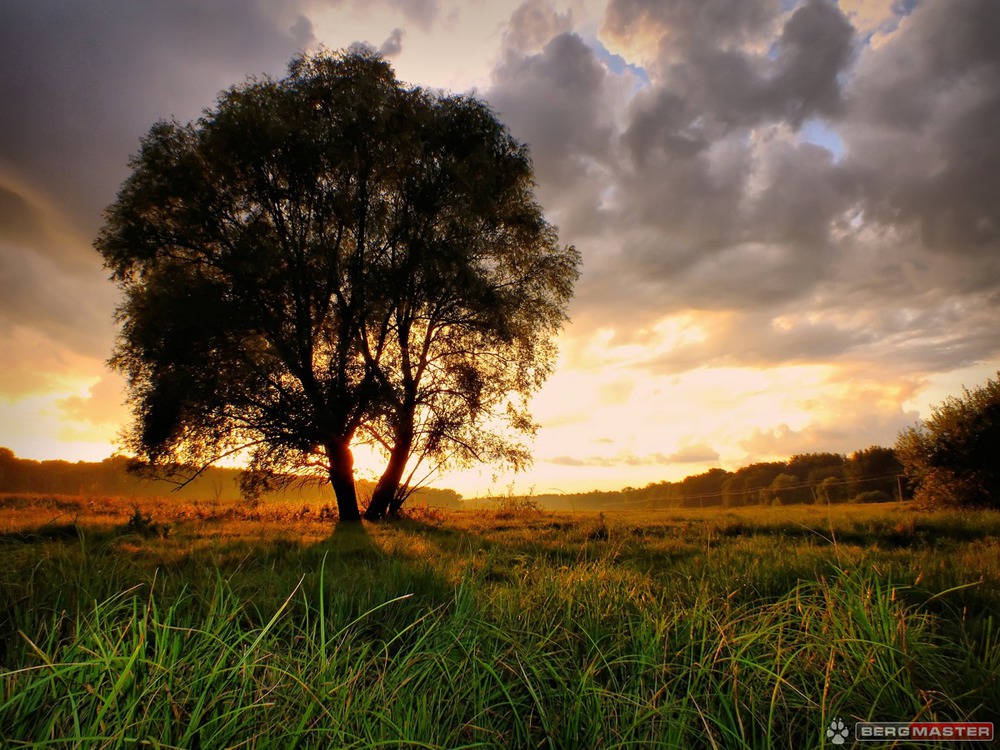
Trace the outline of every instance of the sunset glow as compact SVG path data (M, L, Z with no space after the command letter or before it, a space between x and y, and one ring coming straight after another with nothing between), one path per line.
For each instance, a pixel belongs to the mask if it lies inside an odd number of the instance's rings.
M894 443L898 432L928 414L930 405L993 376L1000 367L1000 52L1000 13L995 0L918 1L844 0L673 2L654 0L547 0L460 2L456 0L296 0L278 7L233 1L128 7L14 0L0 11L0 101L0 226L0 445L32 459L100 460L116 450L116 436L128 419L122 379L105 366L114 344L116 291L91 244L144 133L159 118L195 119L220 90L251 75L280 77L296 51L367 44L383 52L405 82L478 95L532 151L539 199L564 243L575 245L584 259L556 370L532 403L538 430L532 468L519 475L495 474L492 467L445 473L433 482L470 496L507 489L570 492L634 486L813 451L845 452ZM381 457L359 446L355 463L363 479L379 474Z

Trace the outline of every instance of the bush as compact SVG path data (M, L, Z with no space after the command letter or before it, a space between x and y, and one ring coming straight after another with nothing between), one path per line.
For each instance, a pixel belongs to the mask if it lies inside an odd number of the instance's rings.
M536 498L531 495L525 496L516 496L509 494L505 496L497 497L495 501L496 513L497 518L507 519L522 518L531 518L542 514L542 510Z
M871 490L860 493L851 499L853 503L880 503L891 502L894 498L888 493L881 490Z
M933 408L931 417L899 434L896 450L905 472L916 488L915 498L927 504L1000 507L1000 380L989 379L985 385L970 391L966 388L963 399L952 397Z
M133 505L134 512L125 525L124 530L129 533L134 533L144 537L156 537L166 538L170 532L170 528L169 524L160 524L153 521L151 514L143 514L138 505Z

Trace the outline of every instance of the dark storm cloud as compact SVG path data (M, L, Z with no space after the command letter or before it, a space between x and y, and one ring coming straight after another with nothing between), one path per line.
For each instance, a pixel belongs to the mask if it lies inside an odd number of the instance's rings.
M780 24L781 9L779 3L756 0L668 0L612 0L608 7L604 32L614 38L626 39L637 36L660 40L658 58L653 64L663 93L683 111L682 122L688 124L696 117L710 117L717 125L736 128L779 117L797 126L810 115L836 112L840 102L838 75L850 58L853 29L836 5L826 0L808 0Z
M760 0L611 0L601 34L643 58L650 81L610 118L626 83L588 50L582 38L561 28L546 42L527 30L522 17L545 17L543 2L526 3L514 18L490 96L517 135L532 144L546 207L561 220L564 237L584 251L584 270L572 312L579 331L611 326L619 342L638 335L664 315L694 309L730 313L703 343L684 345L656 365L671 371L704 364L767 365L795 362L865 362L899 372L952 370L1000 353L1000 213L1000 28L1000 5L993 0L922 3L877 48L855 33L843 12L829 0L808 0L794 5ZM837 135L832 140L812 142L803 127L813 122Z
M765 298L767 304L799 298L822 273L830 219L845 204L848 186L829 181L833 158L825 149L758 134L751 138L750 125L794 127L807 117L840 107L839 75L850 57L851 28L835 5L813 1L782 18L778 4L756 2L644 2L625 0L610 4L604 29L612 36L661 35L655 80L627 104L622 93L637 84L609 71L578 35L564 32L552 38L537 55L521 51L539 45L538 29L553 22L522 23L525 17L546 18L542 2L527 3L515 13L506 40L508 49L494 73L495 85L489 95L516 134L533 147L544 201L569 239L585 248L597 235L614 236L615 251L585 256L585 273L579 288L574 318L617 316L651 315L685 307L725 308Z
M825 0L813 0L792 13L769 47L735 48L723 22L713 29L699 14L699 24L687 33L672 34L673 28L665 29L661 50L660 79L666 90L680 97L690 120L697 117L710 118L710 124L726 128L750 126L766 120L783 119L796 126L811 115L833 113L839 105L840 93L837 77L850 57L852 28L837 8ZM766 5L758 3L757 17L765 15Z
M547 180L554 180L562 184L577 171L576 167L586 158L602 161L607 158L612 131L610 118L605 106L604 89L607 73L590 48L575 33L563 33L549 40L538 54L523 55L511 49L494 73L495 84L488 96L516 136L529 144L539 172Z
M77 268L60 264L28 247L13 245L0 241L0 338L8 334L11 326L33 329L43 334L52 342L81 354L102 359L107 358L115 327L111 315L111 305L107 293L106 274L96 262L91 267Z
M526 0L512 14L504 35L504 48L507 53L515 52L524 55L536 53L550 40L561 34L572 31L572 15L568 13L558 13L547 0Z
M124 175L126 157L137 149L138 139L155 120L173 115L188 120L214 101L215 93L253 73L281 73L292 53L313 43L311 25L296 13L272 15L266 5L232 0L131 3L102 2L66 3L53 0L11 0L0 7L0 97L0 164L37 182L37 186L91 229Z
M400 12L408 22L424 30L430 30L440 13L440 5L439 0L300 0L300 5L312 5L318 7L326 6L339 7L347 6L366 13L375 10L387 8ZM241 0L232 0L238 2Z
M678 39L683 43L738 44L760 40L773 21L778 9L777 1L741 0L613 0L607 5L605 25L609 32L620 37L631 37L659 34L669 35L675 44Z
M310 21L290 6L276 12L263 3L228 0L132 3L107 2L67 3L54 0L9 0L0 5L0 207L0 323L39 328L57 345L103 359L110 352L114 292L90 243L99 226L103 207L110 203L127 172L127 158L138 149L139 139L157 119L173 116L183 120L195 117L225 88L253 73L281 74L292 54L314 43Z
M852 29L837 7L821 0L807 3L782 19L774 3L642 3L632 0L611 3L606 26L622 35L641 18L648 32L662 26L656 84L635 97L621 140L628 168L620 177L622 224L628 228L624 250L639 278L674 279L669 291L672 306L716 309L798 299L824 272L831 220L848 200L849 184L839 177L829 151L790 137L806 118L838 110L841 97L838 78L850 58Z
M784 26L777 45L776 72L764 88L764 101L797 127L808 117L815 114L832 115L839 109L841 95L838 77L850 58L853 29L839 8L826 0L808 0L807 4L794 12Z
M972 257L980 268L988 272L991 286L1000 280L996 258L1000 243L1000 96L1000 4L987 0L957 0L948 4L926 3L919 6L900 29L884 46L862 57L851 93L851 108L843 129L852 168L858 175L865 189L863 208L869 221L915 229L921 246L931 252Z
M494 74L494 84L486 95L516 137L529 145L536 169L542 203L551 210L556 221L568 232L597 231L602 224L601 195L608 182L607 172L613 163L614 109L619 92L612 77L580 36L570 32L561 33L547 41L539 52L532 52L538 30L537 26L526 23L509 30L505 38L506 47ZM553 14L546 28L560 28L560 19Z

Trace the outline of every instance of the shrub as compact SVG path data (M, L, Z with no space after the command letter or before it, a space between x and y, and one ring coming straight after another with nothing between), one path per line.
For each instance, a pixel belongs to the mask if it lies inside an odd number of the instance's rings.
M531 495L523 496L508 495L497 497L495 501L496 513L497 518L507 519L524 518L532 518L542 514L542 510L536 498Z
M896 450L905 472L916 488L915 498L928 504L1000 507L1000 380L989 379L986 384L971 391L965 390L963 398L952 397L933 408L931 417L899 434Z
M128 533L134 533L144 537L156 537L166 538L170 532L170 528L169 524L160 524L153 521L151 514L144 514L136 504L133 507L134 512L125 525L124 530Z

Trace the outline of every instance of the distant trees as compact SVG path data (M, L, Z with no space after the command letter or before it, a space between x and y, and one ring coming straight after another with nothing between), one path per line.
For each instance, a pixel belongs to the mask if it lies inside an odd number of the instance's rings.
M853 452L844 466L844 476L850 481L845 490L848 496L855 497L865 492L879 491L890 497L895 497L899 494L900 486L899 476L905 471L896 451L891 448L879 446L871 446L865 449Z
M770 495L767 490L778 476L786 471L788 465L784 462L761 462L742 467L736 470L724 484L724 499L726 507L732 507L765 503L769 501Z
M554 358L553 337L563 322L580 258L574 249L561 247L534 198L530 156L482 101L403 87L387 63L372 52L296 57L286 78L254 80L228 90L197 123L158 122L150 131L95 244L125 295L117 315L122 327L112 364L128 377L134 421L126 448L155 465L204 465L239 451L250 455L245 485L250 492L291 476L323 472L335 491L341 520L360 520L351 445L366 440L384 448L388 461L365 515L378 519L398 508L410 489L414 456L433 462L504 461L519 467L529 458L518 438L534 429L524 404L550 372Z
M138 480L125 471L130 460L120 456L109 457L100 463L58 460L35 461L19 458L8 448L0 447L0 492L26 493L79 494L84 493L106 495L145 494L140 490L135 491ZM169 491L170 485L161 486L160 493Z
M730 476L729 472L719 468L713 468L704 473L686 477L681 483L681 496L690 498L700 505L708 506L721 504L722 490L726 479Z
M929 418L901 433L896 445L896 451L908 476L916 487L915 498L931 504L1000 507L1000 372L997 380L989 379L987 383L970 391L966 389L962 398L951 397L933 408Z
M100 462L53 460L38 461L16 457L10 449L0 446L0 493L19 493L91 496L113 496L137 498L171 495L181 500L211 500L227 502L237 501L242 497L239 480L241 472L237 469L213 466L207 469L191 482L180 488L173 482L140 476L128 469L134 460L123 456L112 456ZM327 505L335 500L329 484L299 483L262 494L263 500L312 502ZM416 490L412 496L414 502L435 507L461 507L461 496L453 490L423 487ZM372 491L374 484L359 479L359 486L363 492Z
M636 503L648 498L647 503L653 506L709 507L716 505L735 507L750 505L835 503L862 498L862 502L880 502L898 497L898 477L902 468L892 449L872 446L847 456L835 453L815 453L794 455L786 461L753 463L731 472L718 468L674 482L655 483L629 493L629 502Z
M795 475L787 473L780 473L772 482L764 496L774 505L807 504L812 502L813 496L810 486L805 484Z

